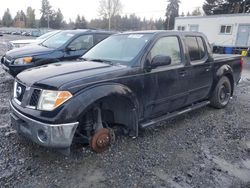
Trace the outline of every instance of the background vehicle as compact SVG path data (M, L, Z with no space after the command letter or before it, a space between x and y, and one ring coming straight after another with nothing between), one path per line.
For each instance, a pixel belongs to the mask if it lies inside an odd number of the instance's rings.
M22 71L29 68L51 63L57 62L65 60L71 60L76 59L80 57L91 48L98 43L112 34L114 34L113 32L93 30L65 30L53 36L41 43L27 46L9 51L2 57L1 61L3 68L12 75L15 76Z
M73 140L82 143L89 143L94 151L100 152L106 149L113 142L115 133L120 132L136 138L140 128L145 128L162 121L204 106L210 104L217 108L225 108L233 94L234 88L241 78L242 64L241 57L237 55L221 55L213 56L206 38L203 34L187 32L161 31L148 31L125 33L111 36L94 47L83 56L85 62L57 63L26 70L17 76L14 89L14 96L11 101L12 116L12 123L20 132L40 145L57 148L69 148Z
M60 30L54 30L56 31L51 31L40 36L40 37L33 39L18 40L10 41L10 45L12 46L12 49L17 48L23 47L30 44L38 44L43 42L47 39L60 32ZM28 36L28 33L27 32L23 32L22 35L24 36Z

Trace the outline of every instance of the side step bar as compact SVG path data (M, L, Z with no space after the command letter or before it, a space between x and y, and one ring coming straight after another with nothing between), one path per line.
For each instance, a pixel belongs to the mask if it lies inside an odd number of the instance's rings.
M151 126L157 123L160 123L161 121L165 121L171 118L184 114L189 112L200 108L208 105L209 103L210 105L210 101L204 101L199 103L198 103L184 109L180 111L178 111L171 113L162 116L149 121L150 122L142 123L140 126L140 128L144 128L143 129Z

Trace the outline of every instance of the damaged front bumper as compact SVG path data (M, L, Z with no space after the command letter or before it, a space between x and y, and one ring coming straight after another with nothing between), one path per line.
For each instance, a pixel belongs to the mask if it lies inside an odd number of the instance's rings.
M17 110L10 102L11 112L11 123L14 128L21 134L30 139L36 143L43 146L55 148L67 148L71 145L75 131L79 123L78 122L63 124L49 124L38 121L37 121L26 116Z

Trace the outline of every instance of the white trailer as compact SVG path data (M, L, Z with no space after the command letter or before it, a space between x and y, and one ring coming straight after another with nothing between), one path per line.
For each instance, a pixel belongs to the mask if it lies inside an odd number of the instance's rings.
M199 16L177 17L175 20L175 30L191 31L195 31L202 32L207 36L209 41L213 47L215 52L224 53L241 53L241 51L246 49L250 47L250 13L246 14L225 14L219 15L203 16Z

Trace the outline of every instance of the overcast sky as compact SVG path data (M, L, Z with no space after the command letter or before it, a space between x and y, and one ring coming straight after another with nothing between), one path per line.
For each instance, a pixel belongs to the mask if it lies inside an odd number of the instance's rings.
M63 14L66 21L70 19L75 20L77 14L83 15L88 21L94 18L98 18L99 16L97 11L99 4L99 0L49 0L54 9L60 8ZM167 4L167 0L121 0L123 7L123 11L122 15L135 13L137 16L144 17L148 19L153 18L153 19L158 18L164 18L165 11ZM22 9L25 10L29 6L30 6L36 9L36 14L38 19L40 16L40 12L39 10L41 6L41 0L1 0L0 11L1 18L6 8L9 8L13 17L15 16L17 11ZM185 12L192 11L196 7L202 6L204 0L181 0L180 12Z

